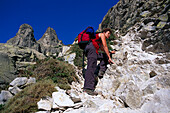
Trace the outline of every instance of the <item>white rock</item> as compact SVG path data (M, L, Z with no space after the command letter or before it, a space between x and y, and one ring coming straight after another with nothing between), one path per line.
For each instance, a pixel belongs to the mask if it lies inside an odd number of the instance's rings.
M66 56L64 56L65 61L69 61L67 62L73 65L74 65L74 60L76 56L76 53L71 53L73 54L70 54Z
M27 77L18 77L14 79L10 84L12 86L21 86L26 84L28 80Z
M59 53L58 57L60 57L66 54L66 52L71 48L68 46L63 46L62 48L62 52Z
M169 113L170 111L170 89L163 89L159 90L155 93L153 98L142 106L141 109L143 111L149 113L154 113L152 112L157 113Z
M63 107L70 107L74 106L74 103L66 93L62 92L53 92L52 95L52 97L54 101L58 106Z
M27 85L31 84L36 83L36 78L30 77L27 82L26 85Z
M39 112L34 112L37 113L50 113L50 111L37 111Z
M50 112L53 113L60 113L60 111L56 111L54 112Z
M144 112L140 110L136 109L138 110L133 110L129 108L117 108L119 109L114 109L109 113L147 113L149 112Z
M80 97L76 91L72 91L72 89L69 95L74 103L80 102L81 101Z
M57 86L54 88L57 89L58 92L61 92L66 93L66 90L61 89Z
M12 87L9 87L8 90L9 91L13 94L15 95L22 90L16 86Z
M9 100L9 99L13 97L13 95L8 91L2 90L0 96L0 102L5 102Z
M47 97L43 99L42 99L37 103L38 107L38 109L47 110L47 111L51 110L53 101L52 102L52 98L48 97Z

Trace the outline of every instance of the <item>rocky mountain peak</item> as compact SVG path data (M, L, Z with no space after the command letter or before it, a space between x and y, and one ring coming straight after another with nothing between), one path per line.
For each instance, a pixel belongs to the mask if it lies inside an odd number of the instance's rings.
M49 26L44 34L41 39L40 38L38 42L47 47L52 46L60 45L61 44L62 46L62 42L59 40L57 35L54 29L50 27Z
M22 24L19 29L15 37L14 37L7 41L7 44L18 46L23 47L28 47L33 49L37 49L35 50L40 51L40 47L35 38L34 37L34 33L33 29L30 25L26 24Z
M42 39L41 37L38 41L39 44L40 42L41 48L41 52L46 55L48 56L54 54L58 53L57 54L62 51L62 46L63 44L61 40L59 40L55 30L53 28L49 27L48 27L46 31L42 37Z

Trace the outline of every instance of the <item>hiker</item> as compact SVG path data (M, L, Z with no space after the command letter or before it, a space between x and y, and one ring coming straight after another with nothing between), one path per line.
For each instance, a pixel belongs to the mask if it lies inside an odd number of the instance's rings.
M94 76L97 66L97 60L100 59L100 63L98 67L100 67L99 73L98 73L100 77L104 74L107 68L107 64L110 63L114 63L111 58L110 55L109 51L107 46L106 39L109 38L112 32L111 29L107 28L106 28L100 33L96 34L96 39L92 40L85 48L85 53L87 57L88 62L87 65L87 69L85 74L85 78L84 87L83 91L91 95L97 95L97 92L93 91L95 90L96 81L95 78L95 74ZM105 52L106 53L98 53L99 49ZM110 52L113 53L114 53L114 51Z

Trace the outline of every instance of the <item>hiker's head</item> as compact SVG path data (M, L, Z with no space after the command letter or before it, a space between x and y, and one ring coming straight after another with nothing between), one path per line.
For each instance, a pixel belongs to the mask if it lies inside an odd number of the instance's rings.
M103 28L102 34L103 32L107 39L108 38L109 38L112 32L113 31L109 28L105 28L104 30Z

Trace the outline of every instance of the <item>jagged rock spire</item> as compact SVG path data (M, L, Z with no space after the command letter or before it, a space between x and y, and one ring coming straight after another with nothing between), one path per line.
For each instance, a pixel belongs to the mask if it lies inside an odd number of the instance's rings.
M54 29L50 27L49 26L44 34L41 39L40 38L38 42L44 45L45 46L50 47L48 46L53 46L54 47L58 45L62 44L62 43L58 38L56 33Z
M46 31L42 37L42 38L38 40L38 44L39 42L41 46L41 52L46 55L48 56L53 54L57 54L62 51L62 45L63 45L62 41L58 39L57 35L54 29L50 27L48 27Z
M18 46L23 47L27 47L35 49L38 51L40 51L40 45L39 45L34 37L34 33L33 29L30 25L26 24L22 24L19 29L15 37L14 37L7 41L7 44Z

